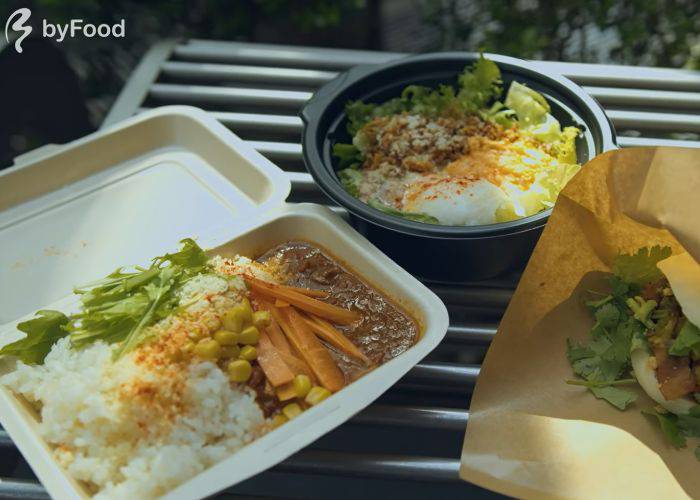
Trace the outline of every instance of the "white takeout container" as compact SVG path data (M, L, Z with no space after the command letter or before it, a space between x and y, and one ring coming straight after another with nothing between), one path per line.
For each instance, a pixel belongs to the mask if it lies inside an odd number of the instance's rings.
M102 277L121 265L148 263L151 257L176 249L181 238L194 237L202 247L224 255L243 254L254 257L276 244L301 239L320 245L365 280L406 308L422 325L422 337L411 349L352 383L317 406L252 443L168 493L164 499L199 498L210 495L273 466L342 423L376 399L439 344L447 329L448 318L445 306L432 292L374 247L328 208L311 204L285 204L291 185L285 173L200 109L184 106L169 106L147 112L48 152L41 150L19 159L15 166L0 173L0 346L22 337L15 325L43 307L68 311L77 306L71 287ZM38 416L28 405L5 388L0 388L0 422L53 498L84 498L89 496L81 484L71 478L54 459L49 445L40 437Z

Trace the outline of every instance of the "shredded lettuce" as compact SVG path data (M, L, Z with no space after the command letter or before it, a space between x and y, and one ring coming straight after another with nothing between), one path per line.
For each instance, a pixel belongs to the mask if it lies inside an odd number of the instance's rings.
M510 86L505 101L505 106L514 112L520 130L540 141L552 145L553 151L559 162L577 164L575 141L580 134L580 130L576 127L565 127L563 131L558 120L550 114L551 108L545 97L536 91L514 80Z
M546 120L551 108L546 100L541 94L514 80L511 84L504 103L506 107L512 109L516 114L520 128L525 129L540 127Z
M333 155L339 159L339 169L352 168L356 168L360 167L363 161L362 153L355 145L351 144L337 143L333 145Z
M361 173L357 170L352 168L345 168L345 169L338 171L338 176L342 185L347 192L354 197L358 198L360 194L360 185L362 181L363 177Z
M384 204L375 199L371 199L367 202L370 206L387 214L390 215L403 218L414 221L432 224L439 224L439 220L436 218L427 214L415 212L404 212Z
M440 85L437 89L416 85L407 86L402 92L401 96L379 104L351 101L346 106L346 114L348 118L347 131L353 136L366 124L375 117L389 116L405 112L435 116L462 116L476 113L487 106L489 102L499 97L502 91L500 70L494 62L484 58L483 53L474 64L465 68L458 78L458 90L449 85Z

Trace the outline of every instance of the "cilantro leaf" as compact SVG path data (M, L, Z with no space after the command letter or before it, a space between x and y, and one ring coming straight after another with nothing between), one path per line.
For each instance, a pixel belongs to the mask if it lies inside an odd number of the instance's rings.
M700 329L689 321L686 320L678 333L676 338L668 350L669 354L676 356L686 356L692 352L696 355L700 355Z
M616 327L620 321L621 314L619 309L614 305L610 303L604 303L602 306L595 310L594 314L596 321L596 323L592 329L591 334L596 337L608 330Z
M677 425L683 432L687 436L696 437L700 437L700 418L696 415L689 414L687 415L677 415Z
M574 373L589 381L609 382L617 379L629 368L630 360L630 350L632 331L626 323L612 334L605 332L601 333L599 337L585 344L577 343L568 339L567 356L572 366Z
M0 349L0 355L11 355L17 357L26 364L41 364L55 342L69 334L62 328L70 321L62 312L50 310L41 310L36 313L36 318L17 324L17 329L27 334L24 338L6 345Z
M664 435L669 443L676 448L681 448L686 446L686 438L681 432L681 430L677 424L677 417L672 414L663 414L656 412L642 411L643 414L656 418Z
M671 255L671 247L662 247L658 245L650 248L640 248L634 255L623 254L616 257L613 263L613 273L624 282L640 286L657 281L662 278L662 272L657 268L657 263Z
M597 301L589 302L588 306L593 309L596 322L591 330L591 340L584 343L578 343L568 338L567 343L567 356L574 372L584 380L579 382L571 381L566 383L587 387L597 398L605 400L617 408L623 410L636 400L636 395L628 391L612 386L629 381L618 379L630 370L630 354L633 339L641 333L641 325L627 313L626 307L619 297L612 295Z
M605 400L620 410L624 410L637 399L637 395L629 391L613 386L608 386L604 387L589 387L590 391L594 394L596 398Z
M593 309L594 310L614 300L615 297L611 294L608 295L598 300L590 300L585 302L586 306Z

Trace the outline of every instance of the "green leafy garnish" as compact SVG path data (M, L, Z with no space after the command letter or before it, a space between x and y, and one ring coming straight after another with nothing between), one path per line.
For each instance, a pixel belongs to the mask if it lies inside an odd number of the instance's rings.
M457 98L467 106L467 103L475 111L486 106L491 100L499 98L502 91L501 72L496 63L486 58L481 54L479 58L473 66L464 70L462 74L458 77L460 88Z
M657 263L662 260L671 256L671 247L662 247L658 245L650 248L641 248L634 254L629 255L625 254L617 256L613 263L613 271L615 275L625 282L639 286L655 282L662 278L662 272L657 268Z
M669 354L676 356L686 356L692 352L696 356L700 356L700 329L689 321L687 319L679 331L677 336L673 343L669 349Z
M181 248L178 252L166 254L155 258L148 269L137 269L132 272L123 272L120 268L105 279L74 291L82 296L83 311L72 316L66 328L71 334L71 341L74 346L80 347L100 339L110 343L122 342L115 352L116 358L133 349L145 340L145 329L169 315L178 305L178 297L176 291L189 279L207 269L207 255L192 239L186 239L181 241Z
M597 297L584 303L592 311L596 321L590 332L590 340L582 343L567 339L567 355L573 370L582 379L568 380L567 384L586 387L598 398L605 400L620 410L626 409L636 398L635 394L619 388L620 385L636 382L631 371L631 352L641 349L650 354L650 343L657 347L662 340L664 345L669 345L668 354L672 356L692 356L693 360L700 359L700 329L685 318L676 334L679 316L678 305L667 288L657 263L671 255L671 248L656 246L651 248L643 248L630 255L620 255L613 262L614 275L609 277L609 293L592 292ZM667 441L675 448L684 448L689 437L700 437L700 404L693 406L688 413L676 415L657 407L658 411L642 411L658 423ZM642 292L651 292L660 297L659 301L645 299ZM700 392L692 392L695 399L700 403ZM700 459L700 446L695 451L696 458Z
M575 379L565 380L568 385L582 386L585 387L603 387L623 385L636 384L638 380L631 378L627 379L620 379L612 381L591 381L585 380Z
M418 222L433 224L439 224L438 218L422 213L408 212L403 212L382 203L376 200L370 199L368 205L389 215L399 217Z
M572 385L581 386L589 388L596 398L605 400L620 410L624 410L637 399L637 395L629 391L617 388L617 386L637 383L636 379L621 379L611 381L579 380L566 380L567 384Z
M590 341L580 343L567 339L567 356L572 366L573 372L584 380L579 385L587 387L597 398L605 400L617 408L623 410L636 399L636 395L628 391L612 386L619 385L620 378L629 372L631 365L630 354L633 342L643 335L644 327L631 313L626 302L629 287L620 285L618 277L610 280L612 293L604 296L600 299L585 302L592 311L596 321L590 332ZM624 384L630 379L623 379Z
M605 387L591 387L589 388L596 398L605 400L620 410L624 410L637 399L637 395L629 391L612 386L607 386Z
M494 62L484 58L483 53L474 64L465 68L458 78L458 88L448 85L440 85L437 89L416 85L407 86L402 92L401 96L391 99L380 104L367 103L360 101L352 101L347 104L345 111L348 118L347 130L352 137L366 124L374 118L394 115L407 112L431 116L447 116L458 117L476 113L486 107L490 101L499 97L502 91L500 70Z
M363 159L361 151L353 144L347 144L337 143L333 145L333 155L339 159L339 169L343 169L348 168L355 169L361 166Z
M664 435L669 443L676 448L681 448L686 446L686 439L677 423L677 417L672 414L663 414L656 412L642 411L643 414L653 417L655 417Z
M147 338L147 328L172 313L178 306L179 298L177 293L189 279L209 269L207 254L191 239L184 239L178 252L170 253L154 258L149 268L136 268L132 271L118 269L106 277L74 290L81 298L82 310L68 317L61 312L44 310L38 312L36 318L19 324L18 329L26 333L26 337L0 349L0 355L12 355L29 364L41 364L56 341L70 334L71 345L79 348L100 339L108 343L119 343L113 354L118 357L139 345Z
M360 194L360 185L363 179L362 173L354 168L348 168L338 171L338 176L342 185L347 192L354 197L359 198Z
M654 328L654 323L649 319L651 314L658 305L655 300L645 300L640 296L627 298L625 302L633 313L634 318L645 326L650 329Z
M36 318L17 324L17 329L27 334L24 338L6 345L0 350L0 355L8 355L15 356L27 364L39 364L43 363L53 344L68 334L64 328L69 320L62 312L50 310L41 310L36 313Z

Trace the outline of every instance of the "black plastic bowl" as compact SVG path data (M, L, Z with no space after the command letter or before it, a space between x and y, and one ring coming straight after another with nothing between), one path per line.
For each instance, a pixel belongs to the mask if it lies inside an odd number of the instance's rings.
M348 210L357 229L394 260L420 278L435 282L457 283L493 277L523 265L529 257L551 211L547 210L515 221L482 226L446 226L422 223L388 215L371 207L347 193L341 184L336 173L338 162L332 155L332 144L352 142L346 128L345 104L352 99L380 103L399 95L406 86L416 84L434 87L442 83L456 84L458 76L466 66L476 61L479 55L475 53L447 52L406 57L390 64L357 66L342 74L319 89L300 112L303 122L303 155L308 170L325 194ZM541 71L535 63L493 54L484 55L497 63L501 71L505 91L514 79L543 94L550 104L552 113L563 126L576 125L582 129L582 135L577 141L578 161L583 164L598 154L616 147L614 129L600 105L582 89L567 78Z

